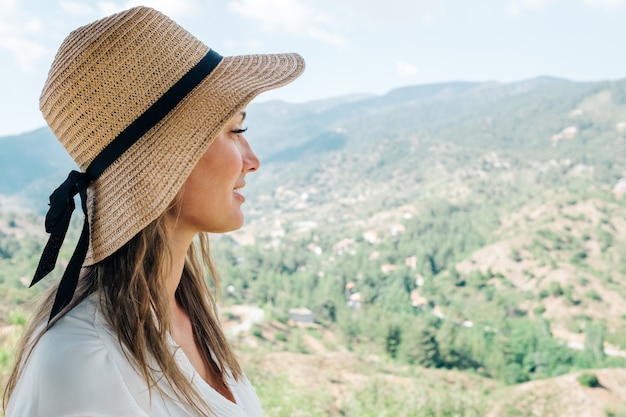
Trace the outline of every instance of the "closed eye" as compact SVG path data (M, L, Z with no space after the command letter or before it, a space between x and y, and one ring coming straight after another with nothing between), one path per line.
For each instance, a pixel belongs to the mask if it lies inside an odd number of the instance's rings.
M240 134L246 132L248 128L246 127L247 128L243 128L231 130L231 133L238 134Z

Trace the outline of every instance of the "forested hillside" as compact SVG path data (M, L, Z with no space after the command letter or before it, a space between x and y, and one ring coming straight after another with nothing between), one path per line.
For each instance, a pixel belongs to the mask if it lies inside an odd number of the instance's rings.
M383 96L361 95L300 104L273 102L254 104L248 108L248 136L263 162L259 172L249 176L245 191L247 224L241 231L211 238L220 277L226 322L234 326L247 321L237 311L238 306L257 306L265 317L238 334L236 342L259 385L269 416L291 416L296 403L280 402L281 394L311 405L309 415L381 415L381 409L398 416L573 415L562 404L579 404L580 415L615 416L626 414L626 396L613 381L626 379L626 240L626 80L581 84L547 77L516 83L458 83L401 88ZM27 136L0 138L0 319L17 329L24 322L29 304L43 288L26 289L46 238L40 225L48 195L73 166L48 131L44 128ZM299 382L317 389L296 395L292 390ZM313 324L294 323L294 308L306 321L312 318ZM10 348L5 340L4 366L11 362ZM60 257L68 259L73 247L68 243ZM77 237L80 220L77 214L71 238ZM326 379L322 361L334 371ZM578 376L600 377L598 385L587 379ZM283 361L293 366L272 366Z

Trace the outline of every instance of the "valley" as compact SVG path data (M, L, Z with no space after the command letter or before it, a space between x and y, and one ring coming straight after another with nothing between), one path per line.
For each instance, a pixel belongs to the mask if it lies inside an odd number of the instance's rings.
M297 104L271 101L248 107L249 139L263 161L260 171L251 176L245 189L246 226L237 232L211 236L212 252L221 278L220 306L226 327L249 375L256 386L268 416L569 416L616 417L626 415L626 222L626 137L626 81L579 83L545 77L516 83L454 83L402 88L381 96L361 95ZM42 286L27 288L46 237L42 226L48 195L73 167L45 128L20 136L0 138L0 320L2 324L0 362L5 376L12 359L12 347L35 299L60 276L79 233L81 218L76 212L59 265ZM298 323L289 313L297 308L310 313L312 323ZM579 381L586 374L597 377L598 385Z

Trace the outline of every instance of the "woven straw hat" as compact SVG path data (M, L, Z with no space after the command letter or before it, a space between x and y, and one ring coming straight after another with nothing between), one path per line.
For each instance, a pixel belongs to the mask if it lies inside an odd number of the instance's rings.
M164 95L210 52L210 48L162 13L146 7L137 7L88 24L74 31L63 42L54 60L40 98L40 108L52 131L81 169L85 171L99 154L117 137ZM261 92L287 84L299 76L304 70L304 61L298 54L275 54L220 57L214 68L163 117L159 119L93 181L87 190L87 207L90 235L90 242L85 265L97 263L113 253L164 212L179 190L196 163L229 120Z

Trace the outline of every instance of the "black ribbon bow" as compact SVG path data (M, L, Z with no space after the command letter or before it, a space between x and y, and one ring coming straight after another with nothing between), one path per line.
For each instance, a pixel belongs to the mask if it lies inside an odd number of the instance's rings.
M30 286L34 285L51 272L55 267L59 252L68 230L72 214L75 208L74 196L80 195L82 209L85 217L81 234L75 250L62 277L49 318L49 322L65 307L69 304L75 291L82 266L87 253L89 242L89 225L86 206L87 190L91 179L88 174L75 171L71 171L67 178L50 196L50 206L45 221L45 227L50 236L41 256L36 272Z

